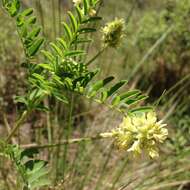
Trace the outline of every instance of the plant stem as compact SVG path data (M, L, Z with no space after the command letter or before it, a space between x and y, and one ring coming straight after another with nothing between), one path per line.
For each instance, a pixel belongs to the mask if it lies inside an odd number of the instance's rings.
M15 124L13 128L7 138L6 141L8 143L17 131L20 127L21 125L27 117L29 115L29 111L27 110L25 110Z
M104 138L106 138L100 135L96 135L98 136L90 137L80 138L65 140L59 143L49 144L39 145L35 144L25 145L21 145L21 148L25 148L27 149L34 148L41 149L52 148L57 147L63 145L69 144L73 144L78 143L84 141L94 141L99 140Z
M71 99L69 111L69 119L67 128L65 130L65 134L66 142L70 141L69 140L69 138L72 132L72 117L73 111L74 101L74 97L75 96L71 95ZM63 162L63 180L64 178L65 170L66 170L67 154L68 150L69 146L68 148L69 143L65 143L64 149Z
M86 63L87 66L91 64L93 62L105 51L106 47L103 47L97 54Z

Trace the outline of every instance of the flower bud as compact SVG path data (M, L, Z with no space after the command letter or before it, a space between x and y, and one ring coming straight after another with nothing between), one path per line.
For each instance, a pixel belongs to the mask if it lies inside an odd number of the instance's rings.
M102 40L105 46L113 47L114 48L118 47L118 46L120 43L124 35L124 31L125 21L122 19L118 19L116 18L115 20L111 22L106 24L106 25L102 30L103 35Z

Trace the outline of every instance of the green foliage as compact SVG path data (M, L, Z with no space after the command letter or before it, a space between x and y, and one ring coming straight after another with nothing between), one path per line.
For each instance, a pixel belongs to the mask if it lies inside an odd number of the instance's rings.
M78 49L76 44L79 44L91 42L91 39L85 40L84 33L90 33L96 31L96 29L87 27L90 22L94 21L93 17L89 15L89 10L98 4L94 2L93 4L88 4L88 8L84 9L78 6L75 7L76 13L76 17L73 13L69 12L67 13L71 22L67 23L63 22L64 33L64 37L57 38L56 42L50 44L50 50L43 50L42 52L45 58L45 62L38 65L39 69L41 68L43 70L39 73L41 74L35 73L29 79L32 85L40 89L47 94L52 96L65 103L69 103L67 99L64 95L65 90L83 93L84 89L91 80L96 75L97 71L90 71L85 64L85 63L79 60L85 54L85 50Z
M146 96L138 94L137 96L122 98L118 95L116 95L118 90L127 82L125 81L121 81L117 83L109 89L103 89L101 85L98 90L97 88L91 88L90 82L98 72L95 70L90 70L84 61L85 49L81 49L81 44L91 43L92 39L85 40L86 33L91 33L96 31L96 28L91 27L90 23L101 19L102 18L95 15L91 16L90 11L96 8L98 1L92 1L84 0L82 5L75 5L75 13L68 11L69 23L62 22L64 30L64 35L55 41L50 43L50 49L41 51L44 56L44 62L34 67L29 63L29 68L33 68L31 73L29 76L29 81L31 86L27 96L23 97L18 97L16 100L21 103L24 103L29 110L35 109L43 109L41 102L45 96L52 96L60 101L67 104L69 101L65 95L65 91L70 91L78 93L88 97L92 98L101 90L100 97L97 102L105 102L108 98L113 100L109 103L110 107L120 107L121 105L126 106L129 112L128 107L137 103L142 100L146 99ZM19 13L20 6L16 6L13 1L10 9L6 7L9 5L4 2L4 6L9 13L10 13L12 7L17 10L15 16L17 16L16 21L20 38L23 43L26 53L26 57L31 58L36 54L43 43L44 39L38 36L40 32L40 27L36 27L36 17L32 16L33 10L29 8ZM90 92L87 91L90 87ZM108 80L105 79L103 83ZM97 83L102 83L101 81ZM80 44L80 47L77 45Z
M38 188L42 186L49 185L50 183L49 179L47 177L48 173L47 166L46 168L47 163L43 160L39 160L35 159L35 154L39 153L38 152L37 150L33 149L22 150L16 145L5 144L2 140L0 143L0 150L1 156L5 157L11 160L14 164L18 173L20 176L22 183L22 187L19 187L25 190L32 190Z
M10 15L12 17L16 16L17 15L20 8L20 1L16 0L3 0L2 3L3 1L3 5Z
M162 36L168 29L172 27L172 31L169 34L164 41L153 54L153 58L148 62L152 62L156 59L161 57L167 65L171 68L174 63L178 70L183 70L185 63L183 62L189 58L190 36L189 24L190 24L189 20L190 2L187 0L165 0L163 3L165 7L161 10L154 10L147 12L143 15L141 19L139 19L138 24L139 28L134 32L133 24L129 23L128 31L132 38L132 42L138 49L139 53L146 53L147 49L153 46Z
M66 90L67 91L75 92L88 97L92 98L98 93L96 88L94 92L92 92L93 88L91 88L91 81L98 72L98 70L90 70L84 61L84 57L86 53L85 50L80 48L82 44L90 43L92 39L85 40L86 33L91 33L96 31L96 28L90 27L93 22L101 19L101 17L96 16L90 16L90 10L95 9L98 2L92 2L84 1L84 7L80 6L75 6L75 13L69 12L68 11L69 23L63 22L64 33L63 37L59 37L56 41L50 43L50 49L41 51L44 56L44 63L40 63L35 68L37 72L35 72L28 78L32 86L32 89L39 89L39 92L35 92L41 97L36 100L41 100L47 95L52 96L60 101L64 103L68 103L69 101L65 94ZM126 106L129 112L129 106L138 103L142 100L146 99L146 96L138 94L138 96L132 98L124 99L123 98L121 102L119 95L116 95L117 91L125 84L125 81L120 81L109 89L98 89L102 91L101 92L100 99L95 99L95 101L103 103L109 98L112 99L109 107L115 107L117 106L120 111L125 112L119 109L120 105ZM33 95L34 99L20 98L25 101L18 101L23 102L29 109L38 108L38 104L36 104L35 98ZM35 45L39 44L40 46L42 41L39 39L30 49L30 55L37 51L39 48ZM88 91L89 87L91 92L89 93L94 95L89 97ZM31 94L25 97L31 97ZM31 100L31 104L27 101ZM42 108L41 104L39 107ZM36 101L39 103L41 101ZM80 47L78 46L80 43Z
M40 34L41 29L36 23L36 17L32 15L33 13L33 9L30 8L23 11L20 10L20 4L21 4L19 0L3 0L3 6L12 17L16 17L16 23L19 36L23 44L26 56L26 58L32 58L38 51L42 45L44 41L45 40L41 37L39 37L39 32Z
M125 114L125 113L134 112L132 113L136 112L143 111L141 112L153 110L152 109L152 107L143 107L143 109L137 108L130 108L135 105L136 105L140 102L148 98L148 96L144 95L141 94L140 90L134 90L121 93L118 92L119 89L127 83L128 82L124 80L117 83L109 88L104 87L111 82L114 78L115 77L108 77L108 78L96 82L95 84L91 85L90 86L86 94L88 98L95 98L95 102L96 101L100 103L104 103L108 105L108 107L113 108Z

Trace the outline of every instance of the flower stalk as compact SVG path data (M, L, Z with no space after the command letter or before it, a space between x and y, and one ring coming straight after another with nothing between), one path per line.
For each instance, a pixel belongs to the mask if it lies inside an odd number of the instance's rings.
M141 152L146 152L151 158L155 158L159 156L158 149L158 145L164 142L166 139L168 135L168 130L165 128L166 124L162 124L162 121L157 121L156 115L154 112L150 112L146 114L137 115L125 116L122 123L115 129L114 129L110 132L101 133L95 136L91 137L80 138L74 139L69 139L65 140L60 143L41 145L34 144L28 145L23 145L20 147L25 148L36 148L40 149L49 148L53 148L58 146L78 143L84 141L94 141L103 139L107 138L115 140L114 141L114 143L119 149L124 150L131 153L136 156L137 156L143 153Z
M25 148L27 149L34 148L41 149L52 148L68 144L74 144L86 141L86 142L89 141L94 141L99 140L104 138L104 137L100 135L96 135L98 136L90 137L79 138L73 139L65 140L59 143L49 144L40 145L34 144L25 145L21 145L21 148Z

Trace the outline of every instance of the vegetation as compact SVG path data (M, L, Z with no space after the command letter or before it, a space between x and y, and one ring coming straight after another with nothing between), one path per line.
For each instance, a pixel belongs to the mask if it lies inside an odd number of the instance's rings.
M189 72L189 45L190 35L189 22L190 4L188 0L166 0L158 2L136 0L132 1L75 0L71 1L51 0L44 3L39 0L28 1L16 0L1 0L0 36L1 42L0 51L0 175L0 190L33 190L42 189L46 190L67 189L79 190L88 189L122 190L126 189L145 190L176 189L187 190L190 186L189 157L190 150L189 145L190 104L189 91L190 87Z

